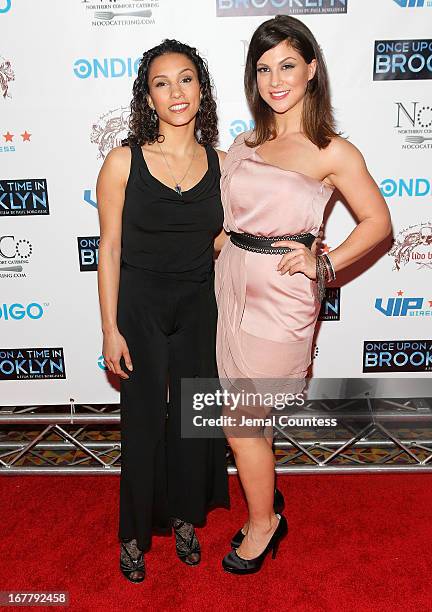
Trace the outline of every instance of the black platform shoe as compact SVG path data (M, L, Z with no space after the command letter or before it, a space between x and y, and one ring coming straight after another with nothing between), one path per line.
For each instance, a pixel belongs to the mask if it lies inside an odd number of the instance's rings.
M275 488L274 497L274 502L273 509L276 514L281 514L285 507L285 503L283 495L277 488ZM233 537L231 541L231 548L238 548L245 536L241 528Z
M120 569L125 577L130 581L134 583L139 583L143 581L145 577L144 556L142 550L137 557L132 556L131 553L126 546L126 544L130 544L132 540L126 542L121 542ZM133 546L134 551L139 551L139 549L135 546Z
M276 557L277 552L281 539L287 535L288 531L287 521L283 515L279 515L279 523L269 542L261 554L252 559L244 559L240 557L235 549L231 550L224 558L222 561L222 565L225 571L237 574L249 574L258 572L261 568L265 558L270 550L272 551L272 559Z
M193 525L182 520L173 518L173 524L176 540L176 551L180 560L189 565L197 565L201 559L201 552L200 547Z

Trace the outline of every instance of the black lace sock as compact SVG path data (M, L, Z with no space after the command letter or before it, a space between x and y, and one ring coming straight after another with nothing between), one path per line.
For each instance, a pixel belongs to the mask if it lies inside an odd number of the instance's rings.
M133 539L126 542L121 540L120 555L120 561L122 569L126 571L130 580L135 581L142 579L144 576L144 559L141 550L138 548L136 539Z
M175 533L177 554L181 560L190 565L195 565L199 563L201 557L200 552L200 546L196 536L193 524L184 521L178 518L173 518L172 522Z

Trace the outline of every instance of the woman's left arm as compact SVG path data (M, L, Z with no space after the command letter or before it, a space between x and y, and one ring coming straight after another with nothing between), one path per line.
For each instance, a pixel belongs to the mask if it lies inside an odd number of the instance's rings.
M338 136L329 146L328 157L331 170L328 177L345 198L359 222L343 243L329 253L334 268L336 272L357 261L385 239L393 231L388 207L377 185L371 176L361 153L355 146Z
M390 214L386 203L377 185L369 173L362 155L356 147L344 139L337 137L332 141L326 154L327 176L348 202L359 223L343 242L328 254L336 272L350 265L365 255L386 238L392 231ZM280 274L301 272L312 279L316 279L316 259L313 253L301 243L289 240L274 242L271 246L288 246L294 250L283 256L278 265L277 270Z

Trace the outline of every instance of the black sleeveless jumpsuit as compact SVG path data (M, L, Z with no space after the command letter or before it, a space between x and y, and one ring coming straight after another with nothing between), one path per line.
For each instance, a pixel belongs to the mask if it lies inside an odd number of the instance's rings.
M217 153L212 147L206 146L208 170L199 183L180 195L150 175L140 146L131 146L131 169L126 189L122 221L122 243L117 326L127 342L134 368L129 374L129 380L121 379L121 433L122 449L120 487L119 538L125 541L136 537L138 547L145 551L150 548L152 530L170 530L170 517L178 517L195 525L204 523L207 510L214 506L229 506L228 483L225 455L225 442L222 438L204 439L181 438L180 394L182 377L217 377L215 342L217 312L214 291L213 239L222 229L223 213L220 197L220 173Z

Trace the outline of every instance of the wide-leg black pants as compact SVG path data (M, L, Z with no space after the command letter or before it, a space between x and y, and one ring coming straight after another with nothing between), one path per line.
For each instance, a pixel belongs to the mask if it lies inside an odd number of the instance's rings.
M181 437L181 406L180 397L182 377L216 377L215 340L217 311L214 293L214 279L212 274L203 282L169 279L161 275L124 265L121 266L118 308L118 326L128 345L133 365L133 372L128 372L129 380L121 379L121 437L122 449L120 486L119 539L126 540L136 537L138 547L145 551L150 548L152 530L170 530L170 517L178 517L196 525L203 524L209 507L229 505L225 441L221 439L194 439ZM167 403L167 387L169 387L169 400Z

